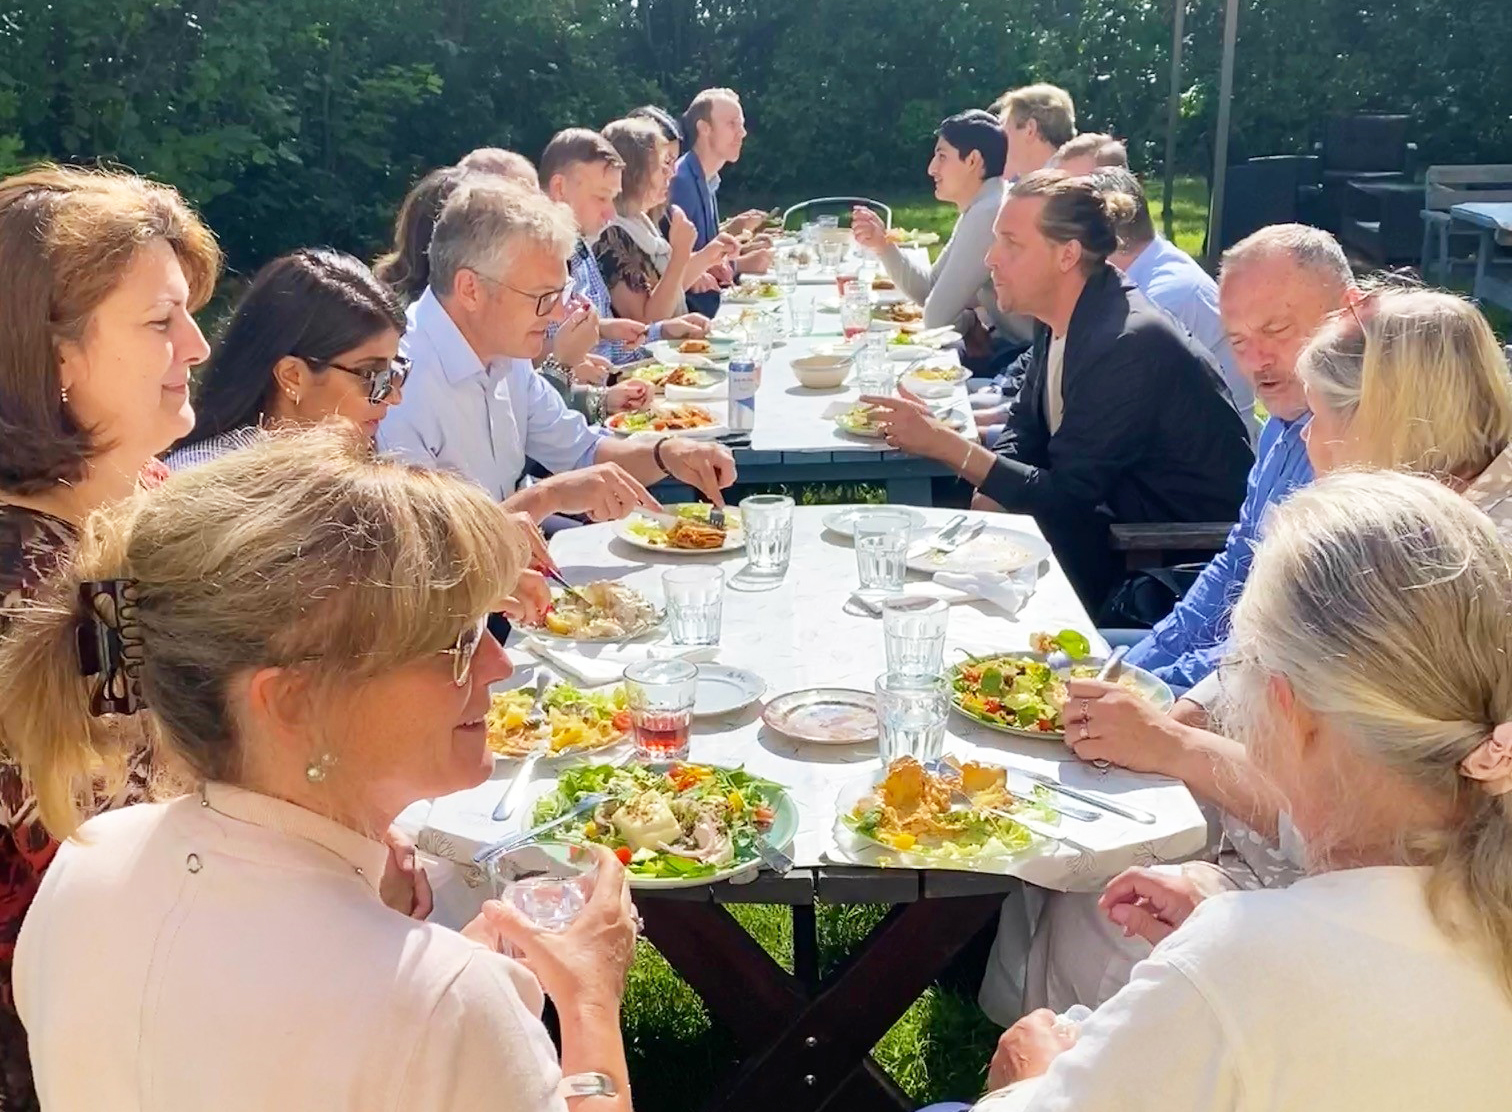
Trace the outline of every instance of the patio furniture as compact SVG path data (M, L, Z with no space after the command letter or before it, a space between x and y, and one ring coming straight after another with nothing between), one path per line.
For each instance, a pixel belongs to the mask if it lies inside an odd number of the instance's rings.
M1232 523L1213 522L1209 523L1163 523L1141 524L1122 523L1109 526L1113 550L1124 552L1127 567L1131 572L1151 568L1164 567L1176 562L1188 562L1203 555L1210 556L1224 549Z
M1317 191L1319 160L1315 155L1273 155L1253 158L1228 166L1220 227L1220 252L1261 228L1276 223L1309 222Z
M1508 276L1512 269L1512 259L1504 249L1512 246L1512 202L1470 202L1453 205L1450 210L1451 220L1473 226L1479 235L1475 275L1472 293L1475 298L1512 309L1512 282Z
M842 217L848 215L850 208L860 204L875 210L883 220L885 228L892 228L892 212L889 205L870 198L846 196L831 197L815 198L799 202L787 208L782 214L782 228L787 229L794 214L830 208L838 208Z
M1480 238L1474 228L1455 228L1450 209L1456 204L1477 202L1488 203L1512 202L1512 164L1489 165L1449 165L1428 167L1425 178L1426 190L1422 212L1423 232L1420 270L1424 280L1429 280L1431 271L1436 272L1436 281L1445 285L1450 281L1455 260L1451 253L1453 236Z
M1416 174L1416 144L1406 141L1410 120L1406 115L1363 114L1331 118L1326 122L1322 141L1314 148L1320 159L1320 188L1317 224L1338 235L1343 225L1344 199L1352 182L1410 181Z
M1342 194L1342 212L1338 236L1344 246L1373 264L1381 266L1417 260L1420 254L1419 215L1424 206L1425 185L1409 181L1368 179L1348 182Z

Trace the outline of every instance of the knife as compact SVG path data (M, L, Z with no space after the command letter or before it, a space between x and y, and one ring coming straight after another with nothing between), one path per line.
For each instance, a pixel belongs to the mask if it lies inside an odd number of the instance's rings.
M549 739L537 744L524 758L520 769L492 813L493 821L506 821L519 806L536 764L549 751L550 745Z
M942 543L949 543L949 539L966 524L968 519L966 514L959 514L949 520L945 526L930 540L910 551L910 557L913 558L935 549ZM944 552L950 549L939 549Z
M1015 767L1015 772L1051 790L1067 797L1143 824L1152 824L1158 821L1157 816L1142 809L1114 802L1103 797L1068 787L1053 778L1037 772Z
M564 814L522 833L507 837L482 848L473 857L474 864L485 866L498 857L536 841L544 834L570 822L595 808L609 797L604 793L593 793L583 797Z

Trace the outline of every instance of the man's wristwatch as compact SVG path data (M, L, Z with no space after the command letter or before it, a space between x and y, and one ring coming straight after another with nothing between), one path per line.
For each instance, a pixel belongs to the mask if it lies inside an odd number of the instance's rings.
M599 1096L613 1097L619 1094L611 1076L598 1072L588 1072L564 1076L557 1088L557 1095L566 1100Z

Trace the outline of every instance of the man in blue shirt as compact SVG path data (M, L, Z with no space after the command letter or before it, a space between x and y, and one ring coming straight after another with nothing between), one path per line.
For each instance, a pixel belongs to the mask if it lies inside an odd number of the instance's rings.
M669 189L669 203L680 207L696 227L694 251L701 249L724 230L735 235L755 228L765 215L758 211L746 212L721 225L717 197L722 167L739 160L746 132L740 99L732 89L716 88L703 90L694 97L685 114L683 126L688 150L678 161ZM733 259L732 276L742 273L764 273L771 264L771 250L761 250ZM690 309L711 317L719 310L720 296L716 290L705 293L688 292L687 301Z
M1209 563L1176 608L1128 654L1128 662L1155 672L1178 690L1187 690L1216 670L1228 632L1230 613L1246 581L1267 509L1313 479L1302 436L1308 417L1306 399L1296 372L1296 360L1309 339L1329 314L1348 304L1355 292L1348 264L1336 240L1325 231L1293 224L1265 227L1225 252L1218 295L1222 318L1235 361L1270 416L1260 435L1259 447L1239 519L1228 536L1225 548Z

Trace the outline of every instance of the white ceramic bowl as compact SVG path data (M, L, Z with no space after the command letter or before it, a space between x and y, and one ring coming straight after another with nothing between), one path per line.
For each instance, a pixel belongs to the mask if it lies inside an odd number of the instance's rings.
M849 373L851 359L830 355L812 355L794 359L791 365L795 376L801 385L810 389L832 389L841 386Z

